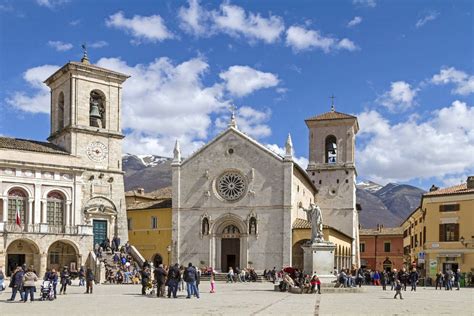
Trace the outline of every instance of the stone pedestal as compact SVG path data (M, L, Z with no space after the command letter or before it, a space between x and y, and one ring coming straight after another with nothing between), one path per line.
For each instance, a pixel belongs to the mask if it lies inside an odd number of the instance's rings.
M336 275L335 277L333 273L334 267L334 253L336 246L334 243L325 241L315 243L302 245L304 252L304 272L310 274L316 273L321 281L321 283L330 283L336 280Z

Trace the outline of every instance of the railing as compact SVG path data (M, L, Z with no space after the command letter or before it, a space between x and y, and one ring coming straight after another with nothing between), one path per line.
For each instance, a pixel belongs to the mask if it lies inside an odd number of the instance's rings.
M77 234L86 235L92 235L92 226L86 225L71 226L55 225L51 225L42 223L38 224L28 224L20 226L15 223L0 222L0 232L21 233L33 233L52 234L56 234L79 235Z

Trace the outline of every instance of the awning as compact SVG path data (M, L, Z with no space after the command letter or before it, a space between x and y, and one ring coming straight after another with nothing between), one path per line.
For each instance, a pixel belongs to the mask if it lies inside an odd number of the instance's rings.
M437 257L462 257L462 254L460 253L441 253L437 254Z

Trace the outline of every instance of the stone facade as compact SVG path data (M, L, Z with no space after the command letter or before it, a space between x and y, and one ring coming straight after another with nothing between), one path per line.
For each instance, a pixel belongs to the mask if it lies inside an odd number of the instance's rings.
M309 161L307 172L318 191L316 203L322 208L324 223L339 230L353 238L352 251L352 263L358 266L360 261L358 248L359 240L358 232L359 228L359 218L356 206L356 178L355 155L355 136L359 129L357 118L353 116L337 112L332 109L331 111L306 120L309 131Z
M299 207L307 207L314 201L316 190L306 173L292 159L291 138L287 142L287 153L284 158L264 147L231 125L228 129L186 160L181 161L179 146L175 150L175 158L172 165L173 204L172 261L185 264L189 262L213 267L219 271L225 271L230 267L244 267L251 266L259 271L270 268L292 265L292 223L297 218L306 218L305 213ZM241 186L242 193L232 192L233 188ZM226 189L230 189L230 194L226 195Z
M33 264L39 273L44 273L46 267L66 264L77 267L85 263L95 242L118 235L124 243L128 239L123 178L121 166L122 142L123 137L120 126L121 84L127 79L125 75L91 65L87 62L70 62L49 77L45 82L51 89L51 133L49 143L7 138L0 138L0 266L5 266L7 271L15 264ZM100 95L100 126L92 126L91 114L93 94ZM21 218L21 225L15 224L15 215L17 208Z

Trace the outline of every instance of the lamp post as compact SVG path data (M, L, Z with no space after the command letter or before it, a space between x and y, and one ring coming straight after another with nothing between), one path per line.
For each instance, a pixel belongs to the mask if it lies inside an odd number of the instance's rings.
M167 246L168 260L168 268L170 265L170 257L171 249L171 245L169 245Z

